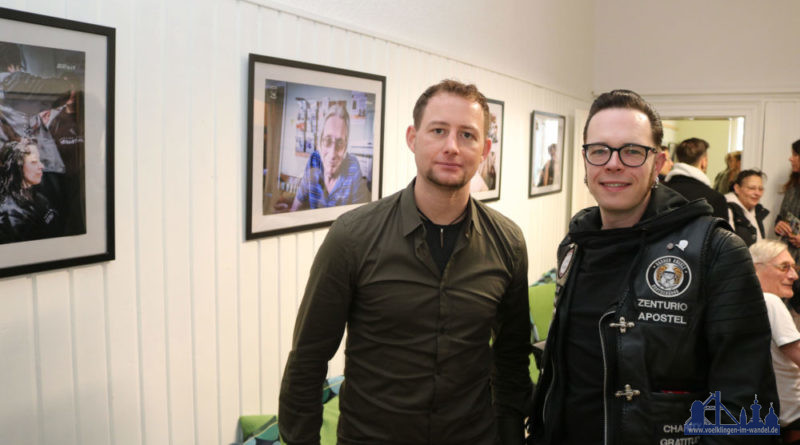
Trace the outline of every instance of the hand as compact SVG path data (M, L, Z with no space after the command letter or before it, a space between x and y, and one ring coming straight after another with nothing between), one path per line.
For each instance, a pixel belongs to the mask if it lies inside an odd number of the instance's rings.
M783 221L779 221L775 226L775 232L777 235L784 236L790 236L792 232L791 227L787 222Z
M50 117L52 110L47 109L39 113L39 117L40 117L44 125L47 126L49 123Z
M795 247L800 248L800 234L796 235L788 235L787 237L790 243Z

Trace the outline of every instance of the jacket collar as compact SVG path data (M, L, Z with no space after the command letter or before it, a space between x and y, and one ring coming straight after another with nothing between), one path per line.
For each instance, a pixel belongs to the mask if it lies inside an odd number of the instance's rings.
M674 176L686 176L697 180L710 187L711 186L710 181L704 172L698 168L688 164L678 162L680 163L675 163L671 171L666 175L666 181L670 181Z

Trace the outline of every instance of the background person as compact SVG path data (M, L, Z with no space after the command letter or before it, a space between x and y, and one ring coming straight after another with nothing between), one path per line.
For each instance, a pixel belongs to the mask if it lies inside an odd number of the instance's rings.
M310 157L291 208L291 211L313 209L368 202L371 196L357 158L348 152L349 130L350 119L347 110L342 106L337 104L330 107L323 118L317 148Z
M667 175L671 170L674 164L670 151L668 146L662 144L661 149L664 154L665 154L664 163L659 171L658 178L658 182L660 183L665 181Z
M788 250L796 262L800 259L800 218L800 184L800 140L796 140L791 146L791 155L789 159L792 171L788 180L783 186L782 191L784 194L779 213L776 219L775 232L778 235L788 244Z
M18 242L50 237L59 235L61 230L56 212L45 197L34 188L42 182L43 168L35 141L28 139L6 142L0 149L0 243Z
M545 164L542 169L539 182L537 186L541 187L543 186L552 185L554 181L557 145L555 143L548 146L548 153L550 158Z
M339 444L523 444L523 419L531 390L529 363L531 328L528 306L527 254L522 233L515 223L470 196L468 183L491 148L488 102L475 86L446 80L425 90L414 107L414 124L407 129L406 141L414 156L418 174L405 190L345 213L334 222L316 256L296 321L292 347L281 386L279 418L281 434L286 443L318 443L322 409L321 390L328 364L347 328L345 379L340 392Z
M713 207L713 216L724 219L728 219L728 213L726 201L723 195L710 187L710 182L706 174L708 163L708 152L709 145L705 140L697 138L690 138L681 142L676 149L675 155L677 160L672 169L667 175L664 184L681 194L690 201L703 198Z
M756 393L761 403L778 402L769 349L770 331L765 305L750 256L742 240L721 226L722 221L711 217L711 207L703 200L688 201L670 188L655 185L665 154L658 149L663 139L663 126L656 110L633 91L617 90L602 94L592 103L584 131L583 155L587 187L599 205L578 212L569 224L569 233L559 246L556 309L544 349L543 366L535 393L530 425L533 444L649 444L694 441L682 433L693 400L705 400L711 392L720 391L725 406L735 414L751 404ZM730 436L725 442L766 443L773 439L763 436Z
M729 192L741 168L741 151L728 152L725 157L726 169L718 173L715 179L713 188L720 193L725 194Z
M800 443L800 334L783 300L793 296L792 284L798 279L795 262L788 252L786 244L775 240L760 240L749 248L760 284L763 290L772 333L770 348L780 401L779 421L784 443Z
M770 212L759 203L764 191L763 181L765 177L764 173L756 170L742 170L732 184L733 190L725 195L729 211L729 222L735 233L741 237L745 244L749 246L765 237L763 221Z

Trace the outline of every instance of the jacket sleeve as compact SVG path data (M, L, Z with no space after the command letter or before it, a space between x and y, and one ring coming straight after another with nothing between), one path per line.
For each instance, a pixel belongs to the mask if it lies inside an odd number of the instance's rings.
M532 387L529 368L530 343L532 330L528 303L527 252L524 241L520 232L518 248L515 252L515 262L511 282L498 307L493 345L494 365L492 369L492 383L499 434L503 445L522 444L524 440L524 425L523 420L527 413Z
M284 442L290 445L319 444L322 419L322 387L327 372L328 362L334 355L342 339L353 291L353 251L347 229L341 218L334 223L315 257L295 325L292 346L285 369L280 391L279 404L279 431Z
M707 312L705 324L706 341L708 349L708 391L721 391L723 404L734 416L738 416L744 406L750 415L750 407L756 396L762 408L760 415L762 420L767 413L770 403L779 414L779 403L770 351L771 331L763 296L749 252L741 239L727 230L716 228L711 238L706 265L710 264L704 285L707 297ZM777 436L703 436L702 443L707 444L736 443L772 443Z

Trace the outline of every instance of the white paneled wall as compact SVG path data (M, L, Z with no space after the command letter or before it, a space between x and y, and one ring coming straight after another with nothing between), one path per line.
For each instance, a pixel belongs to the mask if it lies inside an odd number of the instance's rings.
M110 26L117 28L115 181L117 260L107 263L0 280L0 443L154 445L233 443L239 415L276 412L281 374L291 343L294 320L312 259L327 230L308 231L248 242L243 242L247 56L249 52L385 75L387 79L384 135L383 196L403 188L414 175L415 166L403 139L415 99L428 85L449 77L476 83L488 96L505 102L501 200L492 204L522 226L529 246L531 279L555 266L555 246L564 233L569 205L568 174L563 192L531 200L527 196L530 112L535 109L567 115L567 144L571 147L574 109L586 109L588 103L473 65L243 1L225 0L62 0L0 1L3 6ZM341 351L331 363L331 375L343 372Z
M789 158L791 153L791 144L800 138L800 97L796 97L792 100L770 100L766 102L765 107L764 143L763 158L758 163L766 174L765 189L761 202L771 212L765 220L765 229L771 237L775 237L773 229L775 218L778 214L783 197L781 192L782 186L788 179L791 173ZM743 163L743 169L750 166Z

